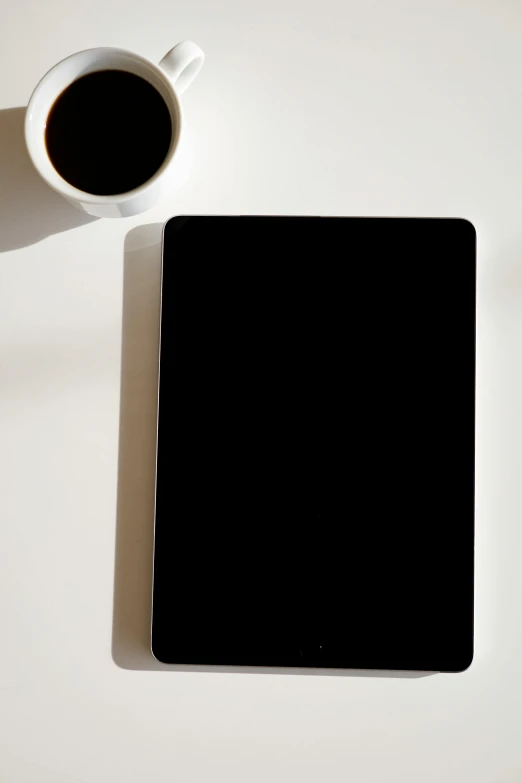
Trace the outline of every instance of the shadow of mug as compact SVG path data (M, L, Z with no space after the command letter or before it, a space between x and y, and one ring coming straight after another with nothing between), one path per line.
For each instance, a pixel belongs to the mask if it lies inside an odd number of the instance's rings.
M90 222L97 219L73 207L57 193L46 185L35 169L30 159L25 145L24 130L25 107L0 110L0 252L12 250L33 244L50 235L62 232Z
M259 673L266 674L399 678L416 679L432 674L427 672L269 668L262 667L167 665L160 663L152 656L150 644L152 593L156 442L161 288L161 223L134 227L126 236L124 251L121 376L118 476L112 642L112 658L119 667L132 670L155 670L195 672Z

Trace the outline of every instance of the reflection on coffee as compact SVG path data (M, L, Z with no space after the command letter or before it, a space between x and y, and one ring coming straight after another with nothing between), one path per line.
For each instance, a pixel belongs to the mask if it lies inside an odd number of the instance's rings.
M96 195L116 195L135 189L149 180L161 166L169 150L173 131L169 109L157 89L144 79L134 74L119 70L103 70L81 77L66 88L55 101L47 119L45 141L50 160L61 177L78 189Z

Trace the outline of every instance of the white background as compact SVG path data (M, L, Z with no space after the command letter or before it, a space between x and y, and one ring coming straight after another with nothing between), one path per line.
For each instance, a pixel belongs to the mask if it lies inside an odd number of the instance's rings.
M522 607L522 6L515 0L397 0L370 2L359 0L242 0L88 0L24 0L3 2L0 38L0 780L4 783L124 783L314 781L370 783L517 783L522 780ZM153 439L159 275L158 225L173 214L197 212L464 216L476 223L479 245L477 418L477 563L476 658L467 673L413 678L156 670L146 651L154 444ZM208 53L204 70L183 98L196 157L190 183L152 212L134 219L86 221L39 182L25 155L21 135L22 111L36 82L56 61L79 49L100 45L128 47L156 60L183 37L195 40Z

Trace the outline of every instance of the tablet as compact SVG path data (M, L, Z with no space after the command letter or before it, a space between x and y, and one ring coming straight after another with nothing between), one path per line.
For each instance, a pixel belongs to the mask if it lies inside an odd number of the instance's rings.
M459 219L186 216L171 219L164 228L152 640L153 655L169 664L461 671L469 666L473 653L475 332L476 239L472 223Z

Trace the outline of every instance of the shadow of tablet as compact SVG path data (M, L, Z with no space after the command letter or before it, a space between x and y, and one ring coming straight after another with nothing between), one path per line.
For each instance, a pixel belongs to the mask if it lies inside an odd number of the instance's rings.
M150 224L132 229L126 236L124 254L122 346L119 454L112 654L114 662L123 669L144 670L286 674L397 678L416 678L428 676L432 672L420 672L257 667L166 665L153 658L150 647L156 437L157 394L161 271L161 242L162 224Z
M0 252L12 250L33 244L50 235L62 232L90 222L97 219L73 207L57 193L46 185L35 169L30 159L26 148L24 136L24 121L26 109L22 107L0 110Z

